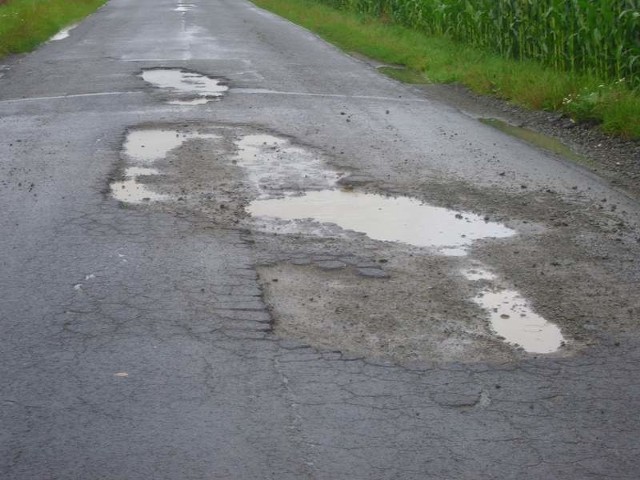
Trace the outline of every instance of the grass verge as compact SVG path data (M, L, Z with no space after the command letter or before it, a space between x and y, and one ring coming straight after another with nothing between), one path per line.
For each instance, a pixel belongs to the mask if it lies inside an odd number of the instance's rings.
M506 59L493 53L455 42L448 38L427 36L415 30L386 22L382 19L339 10L308 0L252 0L255 4L301 25L348 52L357 52L385 63L405 66L408 72L400 73L395 69L384 72L404 81L404 76L411 84L421 78L430 83L461 83L477 93L493 95L531 109L558 111L568 114L577 121L597 122L605 132L629 139L640 139L640 93L626 86L624 80L609 84L590 76L556 72L535 62Z
M0 58L9 54L21 53L30 51L65 27L79 21L105 3L108 0L9 0L8 2L0 5Z

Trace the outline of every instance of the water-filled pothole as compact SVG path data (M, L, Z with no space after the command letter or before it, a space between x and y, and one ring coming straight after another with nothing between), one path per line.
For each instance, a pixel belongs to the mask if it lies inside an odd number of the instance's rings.
M168 102L173 104L196 105L204 103L220 98L229 88L222 79L210 77L199 73L180 68L155 68L143 70L141 77L147 82L158 88L168 89L182 97Z
M113 182L110 186L112 196L117 200L128 203L139 203L153 201L160 201L168 199L169 195L160 194L153 191L144 184L138 182L138 178L142 176L147 176L158 175L159 171L151 168L137 167L128 167L124 173L124 180Z
M311 189L324 189L334 187L341 175L333 170L327 169L323 158L310 150L294 145L288 139L266 134L243 135L236 143L237 151L236 163L244 169L249 180L260 192L261 197L267 197L274 192L296 192Z
M473 300L489 313L489 317L492 329L500 336L504 337L507 342L518 345L528 352L533 353L551 353L557 351L564 343L564 339L559 328L555 325L534 312L523 297L515 290L485 290Z
M489 288L481 291L472 301L487 311L492 330L508 342L521 347L526 351L532 353L551 353L556 351L563 345L565 341L559 328L533 311L526 300L515 290L499 288ZM497 275L481 268L470 268L462 272L463 276L471 281L497 281Z
M194 133L168 129L141 129L128 132L124 145L124 152L128 158L137 163L146 164L152 163L163 158L172 150L178 147L188 140L195 139L206 139L219 138L218 135L212 134Z
M410 197L389 197L381 195L350 191L333 190L312 191L300 196L290 196L282 198L256 200L248 206L247 211L255 217L271 217L291 221L299 221L310 220L314 222L335 224L344 229L363 233L375 240L405 243L420 247L434 247L443 255L461 256L466 255L468 247L476 240L487 238L502 238L514 235L515 231L497 223L487 221L481 216L469 213L457 213L445 208L430 206Z

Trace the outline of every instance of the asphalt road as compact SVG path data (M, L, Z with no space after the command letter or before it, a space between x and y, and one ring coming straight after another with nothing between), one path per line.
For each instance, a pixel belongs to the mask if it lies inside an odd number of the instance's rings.
M113 0L62 39L43 46L33 54L6 59L0 77L0 473L1 479L507 479L636 479L640 461L640 345L638 334L638 203L585 170L509 138L461 112L378 74L370 65L339 52L307 32L242 0L196 0L181 5L175 0ZM244 221L213 221L206 209L121 204L109 195L109 182L123 172L122 146L128 130L151 125L268 131L331 158L334 166L370 176L377 190L431 197L436 203L492 211L520 231L532 257L569 243L582 245L576 261L551 280L523 280L521 287L535 298L550 299L570 346L567 353L552 355L505 354L503 361L483 357L404 361L311 346L272 333L273 311L267 307L257 265L275 264L278 239ZM143 68L180 67L225 79L230 88L223 98L203 105L171 105L171 91L154 88L139 77ZM576 227L553 230L549 243L535 243L526 219L548 226L535 192L581 216ZM581 308L596 309L599 321L572 323L566 319ZM551 294L574 286L584 282L568 304ZM507 254L496 256L495 268L507 275ZM595 210L604 197L614 210ZM206 166L189 177L206 176ZM464 193L448 186L466 184Z

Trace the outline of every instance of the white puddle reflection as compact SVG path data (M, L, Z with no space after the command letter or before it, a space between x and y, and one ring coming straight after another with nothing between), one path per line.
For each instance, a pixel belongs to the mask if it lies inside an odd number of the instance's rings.
M497 276L491 272L488 271L481 268L470 268L462 271L462 275L467 279L471 281L486 280L493 280L497 279Z
M125 180L113 182L110 186L112 195L116 200L129 203L139 203L153 201L160 201L168 199L168 195L156 193L151 190L144 184L138 183L138 177L143 176L155 175L159 174L158 170L150 168L136 167L131 167L126 169L124 174Z
M253 201L246 210L253 216L272 217L287 220L310 220L322 223L333 223L345 229L360 232L375 240L405 243L421 247L436 247L443 255L463 255L474 240L485 238L500 238L513 236L516 232L500 224L485 221L481 216L468 213L462 215L448 209L426 205L417 200L406 197L388 197L380 195L336 190L326 190L309 192L301 196Z
M167 102L168 104L173 105L201 105L205 104L209 102L209 99L205 98L196 98L198 99L188 100L174 100Z
M178 5L174 10L174 11L179 12L187 12L191 10L196 6L192 4L178 4Z
M245 169L248 178L257 188L263 197L269 196L269 192L296 192L308 189L322 189L334 187L341 176L334 171L326 168L324 160L319 156L308 150L293 145L286 139L264 134L243 136L236 144L238 150L237 155L237 164Z
M532 353L551 353L557 351L563 343L564 339L559 328L534 312L529 306L526 300L517 292L513 290L503 290L493 291L487 290L479 294L473 301L489 312L491 325L495 333L505 338L507 342L521 346L526 351Z
M70 35L70 31L75 28L77 27L77 23L67 27L61 30L56 34L52 37L51 36L50 41L59 41L68 38Z
M133 130L128 133L124 145L124 152L133 161L144 164L152 163L163 158L172 150L180 146L185 142L192 139L214 139L220 136L212 134L190 133L183 133L176 130L150 129L144 130Z
M167 68L167 69L159 68L144 70L141 75L144 80L159 88L164 88L169 89L177 93L194 97L201 100L205 100L205 103L220 97L228 90L228 86L224 85L222 80L208 77L198 73L180 69Z

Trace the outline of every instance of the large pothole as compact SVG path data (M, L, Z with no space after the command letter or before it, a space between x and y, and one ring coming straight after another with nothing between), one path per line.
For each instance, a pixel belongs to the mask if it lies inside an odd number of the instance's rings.
M168 97L167 103L177 105L202 105L221 98L227 92L229 88L224 79L206 75L182 68L151 68L149 69L144 69L140 75L144 81L150 84L156 88L165 91Z
M215 224L246 227L254 230L257 250L265 265L258 269L267 302L273 311L275 334L298 339L323 348L336 348L361 355L392 358L397 361L418 360L504 360L520 351L542 354L556 352L565 342L558 328L537 314L510 282L486 271L490 266L473 259L473 249L478 244L509 241L518 231L473 212L451 210L408 197L384 195L365 174L332 168L330 156L285 137L244 127L224 126L152 126L130 129L124 142L122 178L111 185L112 195L121 202L154 205L162 209L191 211Z

